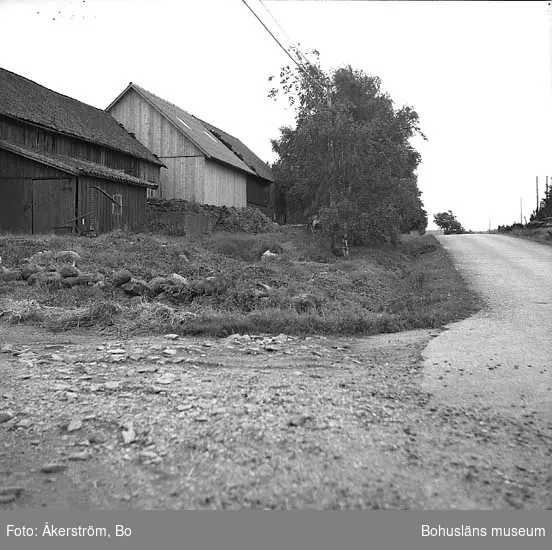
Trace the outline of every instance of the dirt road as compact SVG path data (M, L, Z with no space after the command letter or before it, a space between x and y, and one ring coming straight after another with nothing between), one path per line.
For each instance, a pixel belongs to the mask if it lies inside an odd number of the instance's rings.
M441 242L453 257L458 269L485 301L485 308L473 317L452 325L440 336L432 341L425 350L424 388L444 403L466 406L488 406L498 414L516 418L531 417L535 425L550 429L552 417L552 248L528 241L497 235L440 236Z
M550 250L530 243L493 236L463 236L443 239L461 269L488 302L483 312L442 332L425 330L363 338L233 336L225 339L186 338L173 335L120 339L96 332L53 334L27 326L0 325L0 510L34 507L96 509L306 509L540 509L552 507L551 491L550 366L550 323L551 317Z

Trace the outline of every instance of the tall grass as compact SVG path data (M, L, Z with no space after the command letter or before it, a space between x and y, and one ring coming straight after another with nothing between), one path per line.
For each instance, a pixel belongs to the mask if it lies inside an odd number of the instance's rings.
M450 258L432 235L405 239L396 247L355 247L347 260L336 258L323 238L298 231L255 235L223 233L193 238L183 238L118 232L93 239L64 237L30 238L0 237L0 252L4 265L15 266L38 250L76 250L82 257L82 269L92 271L102 270L108 277L114 270L125 267L138 277L146 279L175 272L187 277L193 284L210 275L217 275L224 282L222 291L214 295L198 295L191 291L166 296L161 302L147 299L131 300L121 291L112 287L76 287L58 290L31 287L21 282L0 284L0 300L0 317L13 322L31 322L58 329L82 326L114 327L130 332L172 332L218 336L233 333L263 333L362 335L399 331L414 328L437 327L468 315L477 308L477 302L453 267ZM279 251L278 260L264 261L261 254L270 249ZM300 306L298 300L302 295L306 306Z

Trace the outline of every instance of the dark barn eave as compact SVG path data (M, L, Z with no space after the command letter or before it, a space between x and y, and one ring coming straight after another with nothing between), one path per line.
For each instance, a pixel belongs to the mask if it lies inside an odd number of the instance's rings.
M47 154L40 153L34 150L12 144L4 140L0 140L0 148L20 156L39 163L59 170L72 175L85 175L141 187L156 189L157 185L137 177L126 174L123 172L99 165L92 162L77 158L63 155Z

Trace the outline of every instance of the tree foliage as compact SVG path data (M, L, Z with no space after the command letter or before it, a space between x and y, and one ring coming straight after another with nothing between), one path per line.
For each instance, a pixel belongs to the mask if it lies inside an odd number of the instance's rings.
M538 209L531 216L530 221L543 221L547 219L552 217L552 186L547 186L545 192L544 198L542 199Z
M456 218L450 209L449 211L445 212L434 214L434 221L437 226L443 231L445 235L454 234L461 234L466 232L462 225Z
M379 78L367 75L348 66L326 73L317 62L308 64L303 71L285 66L280 73L280 87L271 91L273 97L283 94L295 110L295 127L281 127L279 138L272 141L273 150L279 155L274 167L277 180L273 196L284 197L290 221L303 222L313 215L321 217L323 227L333 236L344 228L350 239L359 243L369 239L394 240L397 234L415 229L423 232L427 226L427 215L423 208L415 171L421 160L419 153L412 147L409 140L417 134L423 137L418 124L418 115L411 107L405 106L396 110L390 97L382 92Z

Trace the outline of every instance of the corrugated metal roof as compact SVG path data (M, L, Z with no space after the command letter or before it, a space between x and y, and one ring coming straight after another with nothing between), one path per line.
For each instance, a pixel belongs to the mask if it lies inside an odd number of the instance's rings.
M114 149L159 165L164 166L144 145L126 131L109 113L48 89L28 79L4 69L0 68L0 114L35 124L97 144Z
M74 175L86 175L141 187L157 188L157 185L137 177L81 159L63 155L39 153L35 150L15 145L4 140L0 140L0 148L21 156Z
M119 98L130 89L134 89L138 93L151 104L168 119L172 122L172 124L197 146L206 156L232 166L250 174L255 174L255 171L251 168L233 152L230 148L217 138L203 122L179 107L163 99L131 82L128 87ZM107 108L109 109L117 100L116 100Z
M274 177L269 166L265 163L242 142L240 140L207 122L197 119L205 126L242 160L261 178L265 179L269 182L274 182Z

